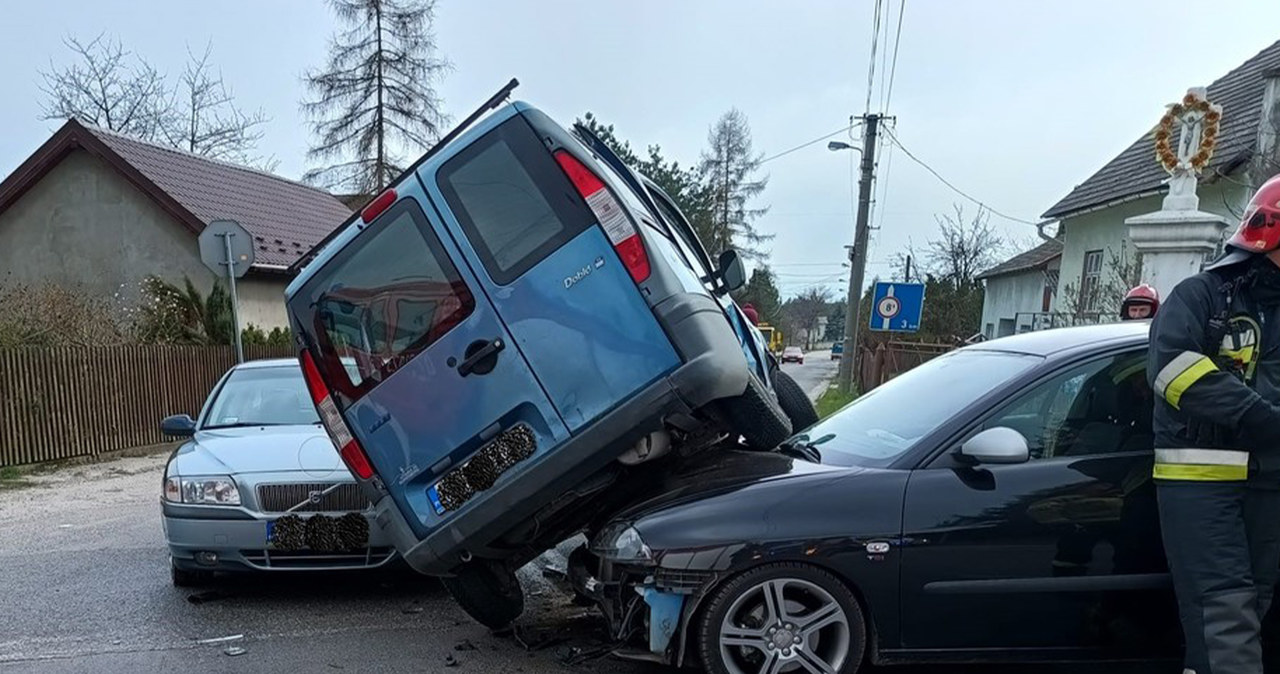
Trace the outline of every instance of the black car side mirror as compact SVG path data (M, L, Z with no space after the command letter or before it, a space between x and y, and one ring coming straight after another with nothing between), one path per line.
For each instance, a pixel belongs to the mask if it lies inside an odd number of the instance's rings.
M184 414L168 416L162 420L161 427L162 434L166 436L179 437L190 437L194 435L195 431L195 422L190 415Z
M738 290L746 284L745 268L739 254L734 250L730 249L722 252L718 259L718 273L726 290L730 292Z

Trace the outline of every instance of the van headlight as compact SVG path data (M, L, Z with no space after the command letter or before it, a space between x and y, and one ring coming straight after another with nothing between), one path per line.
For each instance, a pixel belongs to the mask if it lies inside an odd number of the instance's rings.
M591 546L593 552L603 558L613 562L651 564L654 560L652 551L635 528L629 525L615 525L606 528L596 537Z
M179 503L203 505L240 505L241 501L237 486L229 476L202 476L200 477L167 477L164 484L164 497L167 501Z

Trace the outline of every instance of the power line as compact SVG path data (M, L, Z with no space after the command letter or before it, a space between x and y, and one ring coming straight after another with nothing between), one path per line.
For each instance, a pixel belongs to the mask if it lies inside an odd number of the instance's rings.
M871 53L869 61L867 84L867 94L864 113L869 114L871 110L870 106L872 98L874 83L875 65L881 21L881 15L883 0L876 0L873 27L873 35L871 45Z
M903 20L905 12L905 4L906 0L900 0L900 9L896 34L894 41L894 47L892 61L889 74L888 82L888 92L885 100L884 107L885 112L888 112L888 107L891 99L896 72L896 63L897 63Z
M920 159L910 152L892 132L886 126L885 131L895 145L908 157L931 173L937 179L956 193L999 217L1011 221L1039 227L1040 223L1006 215L980 200L970 195L957 187Z
M856 127L861 124L855 123L840 129L777 154L760 160L757 164L763 164L779 158L837 135Z

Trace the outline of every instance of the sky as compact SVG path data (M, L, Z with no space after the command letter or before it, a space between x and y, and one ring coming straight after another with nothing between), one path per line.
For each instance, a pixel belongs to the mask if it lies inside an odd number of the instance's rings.
M964 193L1013 218L1032 221L1157 122L1165 106L1193 86L1205 86L1280 38L1280 2L1266 0L1183 1L884 0L870 110L888 114L901 145ZM440 86L448 114L460 120L513 76L522 82L514 96L534 104L565 125L590 110L635 146L660 145L667 156L687 164L696 162L715 119L734 106L749 117L756 151L769 157L837 131L867 110L868 76L876 4L874 0L759 2L752 0L647 0L643 2L479 0L438 0L434 29L440 52L455 66ZM321 0L118 0L21 2L0 0L0 92L0 176L9 174L59 126L42 118L41 72L71 59L63 39L107 33L172 77L181 71L187 52L212 44L213 60L243 109L261 108L270 119L258 151L279 161L277 173L296 179L309 167L305 155L312 138L298 104L306 97L303 73L324 63L336 19ZM847 286L843 246L853 241L854 152L829 152L823 140L763 164L769 185L754 204L770 209L755 224L774 239L765 245L784 296L818 285L839 296ZM935 216L961 202L970 215L978 208L896 149L880 153L867 277L890 277L892 257L910 244L921 250L937 231ZM993 216L992 222L1007 239L1025 249L1037 242L1034 226ZM887 71L893 71L892 96L886 95ZM896 63L892 54L901 14Z

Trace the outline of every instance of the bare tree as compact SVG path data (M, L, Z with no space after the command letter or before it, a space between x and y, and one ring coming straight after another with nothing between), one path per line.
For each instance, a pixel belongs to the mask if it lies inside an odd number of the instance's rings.
M351 27L334 37L326 70L307 73L306 84L316 98L303 103L303 110L313 119L318 141L307 155L313 160L338 161L308 171L304 179L327 188L342 186L368 194L379 192L404 169L397 144L407 145L404 149L423 150L438 139L447 120L436 85L451 68L450 62L437 56L432 28L435 0L329 0L339 19Z
M830 308L829 304L832 294L829 288L819 286L815 286L806 290L798 296L787 301L782 308L783 314L788 318L787 322L793 330L804 332L804 346L806 350L810 349L817 331L819 319L830 314Z
M171 113L162 127L165 139L169 144L197 155L242 163L256 163L259 159L250 155L263 135L261 128L268 120L261 109L246 113L237 106L220 73L214 71L210 61L213 46L210 42L199 57L188 50L188 60L184 72L180 75L170 108Z
M118 40L99 35L87 44L70 37L64 42L76 57L72 64L61 68L53 66L43 74L43 91L47 97L43 110L43 119L77 119L82 122L145 140L163 143L201 156L247 163L258 161L251 154L262 136L261 127L267 120L261 110L245 113L235 105L230 91L211 63L212 44L207 45L200 58L189 52L189 59L176 87L170 87L164 76L143 59L124 49Z
M929 240L927 252L929 268L934 274L951 281L959 287L967 287L975 284L977 275L997 263L1005 249L1005 241L990 224L989 215L983 208L970 220L966 221L963 206L954 203L953 214L934 215L939 227L939 238Z
M751 208L748 203L766 189L768 177L755 177L763 155L754 152L749 124L745 115L737 109L730 109L709 129L708 140L709 148L702 153L699 170L709 190L711 212L706 232L698 233L713 256L726 249L736 247L746 258L763 259L766 255L758 247L773 236L759 234L752 222L768 211L767 207Z
M86 44L71 36L63 41L76 58L70 65L60 68L50 64L49 70L41 72L44 82L41 89L47 98L43 106L43 119L77 119L96 126L147 140L156 139L163 132L165 103L168 96L164 77L145 60L124 49L119 40L100 34Z

